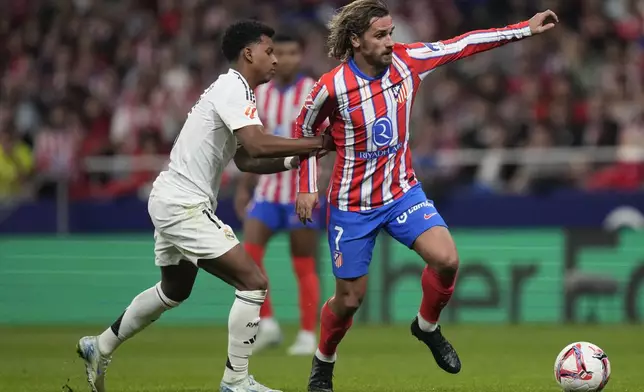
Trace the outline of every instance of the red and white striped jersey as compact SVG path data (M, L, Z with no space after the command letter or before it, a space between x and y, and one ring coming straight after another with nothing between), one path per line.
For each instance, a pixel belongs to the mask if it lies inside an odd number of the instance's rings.
M328 195L329 202L340 210L349 211L365 211L385 205L399 198L418 182L412 167L412 159L409 147L409 121L415 97L422 80L437 67L502 45L531 35L528 21L503 28L470 32L449 40L432 43L394 44L392 64L379 77L370 77L361 72L352 59L323 75L314 86L301 111L296 122L297 137L314 137L322 121L329 117L337 153ZM299 192L317 192L316 157L312 156L302 162L299 172Z
M276 135L286 137L295 137L294 128L296 118L307 96L316 81L309 77L302 76L293 84L284 88L277 85L274 81L258 86L255 91L258 112L266 130ZM284 204L294 203L297 189L297 171L291 170L284 172L260 176L258 183L255 189L254 196L255 201L260 201Z

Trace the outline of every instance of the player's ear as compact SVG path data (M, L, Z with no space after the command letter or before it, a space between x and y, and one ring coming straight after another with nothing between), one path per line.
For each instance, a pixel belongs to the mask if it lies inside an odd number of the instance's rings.
M243 53L243 57L250 63L253 63L253 58L252 51L249 47L245 47L242 52Z
M350 38L351 44L353 48L359 48L360 46L360 39L356 34L352 34Z

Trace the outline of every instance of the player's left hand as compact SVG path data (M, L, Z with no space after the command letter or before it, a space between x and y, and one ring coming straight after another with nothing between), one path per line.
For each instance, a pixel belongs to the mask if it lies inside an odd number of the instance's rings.
M297 214L301 222L305 224L308 222L312 222L312 218L313 210L317 205L319 201L318 195L317 191L313 193L298 193L296 197L295 208Z
M529 20L529 24L530 28L532 34L539 34L547 31L555 27L555 24L559 22L558 16L552 11L548 9L548 10L538 13ZM552 18L555 22L551 22L544 24L548 18Z

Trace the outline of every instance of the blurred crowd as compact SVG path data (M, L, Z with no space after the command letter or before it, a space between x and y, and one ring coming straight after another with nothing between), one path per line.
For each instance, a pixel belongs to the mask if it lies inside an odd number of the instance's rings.
M0 3L0 198L52 196L58 183L66 184L74 198L106 198L139 193L157 176L158 168L101 172L85 170L88 157L166 155L190 108L205 87L227 68L218 45L223 28L236 18L255 17L278 28L287 24L306 39L305 71L316 78L337 64L325 56L326 23L334 9L347 2L311 0L54 0L13 0ZM446 195L454 192L533 193L565 188L637 190L644 184L644 172L640 151L644 144L644 0L388 0L396 24L395 39L402 42L431 41L449 38L473 29L498 27L530 18L534 13L551 7L560 17L561 23L552 33L508 46L444 67L427 78L417 100L412 128L415 169L431 193ZM572 153L566 162L548 160L548 147L616 147L617 154L607 162L597 162L593 153ZM508 148L529 148L543 153L541 162L507 158ZM474 151L479 158L464 163L457 159L455 151Z

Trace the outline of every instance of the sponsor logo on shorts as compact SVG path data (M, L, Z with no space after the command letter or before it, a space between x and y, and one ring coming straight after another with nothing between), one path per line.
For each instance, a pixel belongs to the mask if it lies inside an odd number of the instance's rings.
M223 232L224 230L224 234L227 239L232 241L236 240L236 237L234 233L230 227L224 227Z
M335 267L338 268L339 268L342 266L343 262L342 252L338 251L334 251L333 258Z
M409 215L410 215L422 208L426 207L430 208L434 208L434 206L428 199L422 202L415 205L411 207L400 215L396 219L399 224L404 224L407 220ZM428 214L424 214L424 218L427 220L437 214L436 212Z
M435 211L434 213L426 214L424 214L424 219L427 220L431 219L434 216L438 214Z
M248 322L246 326L248 328L255 328L259 326L259 321L255 321L257 322Z

